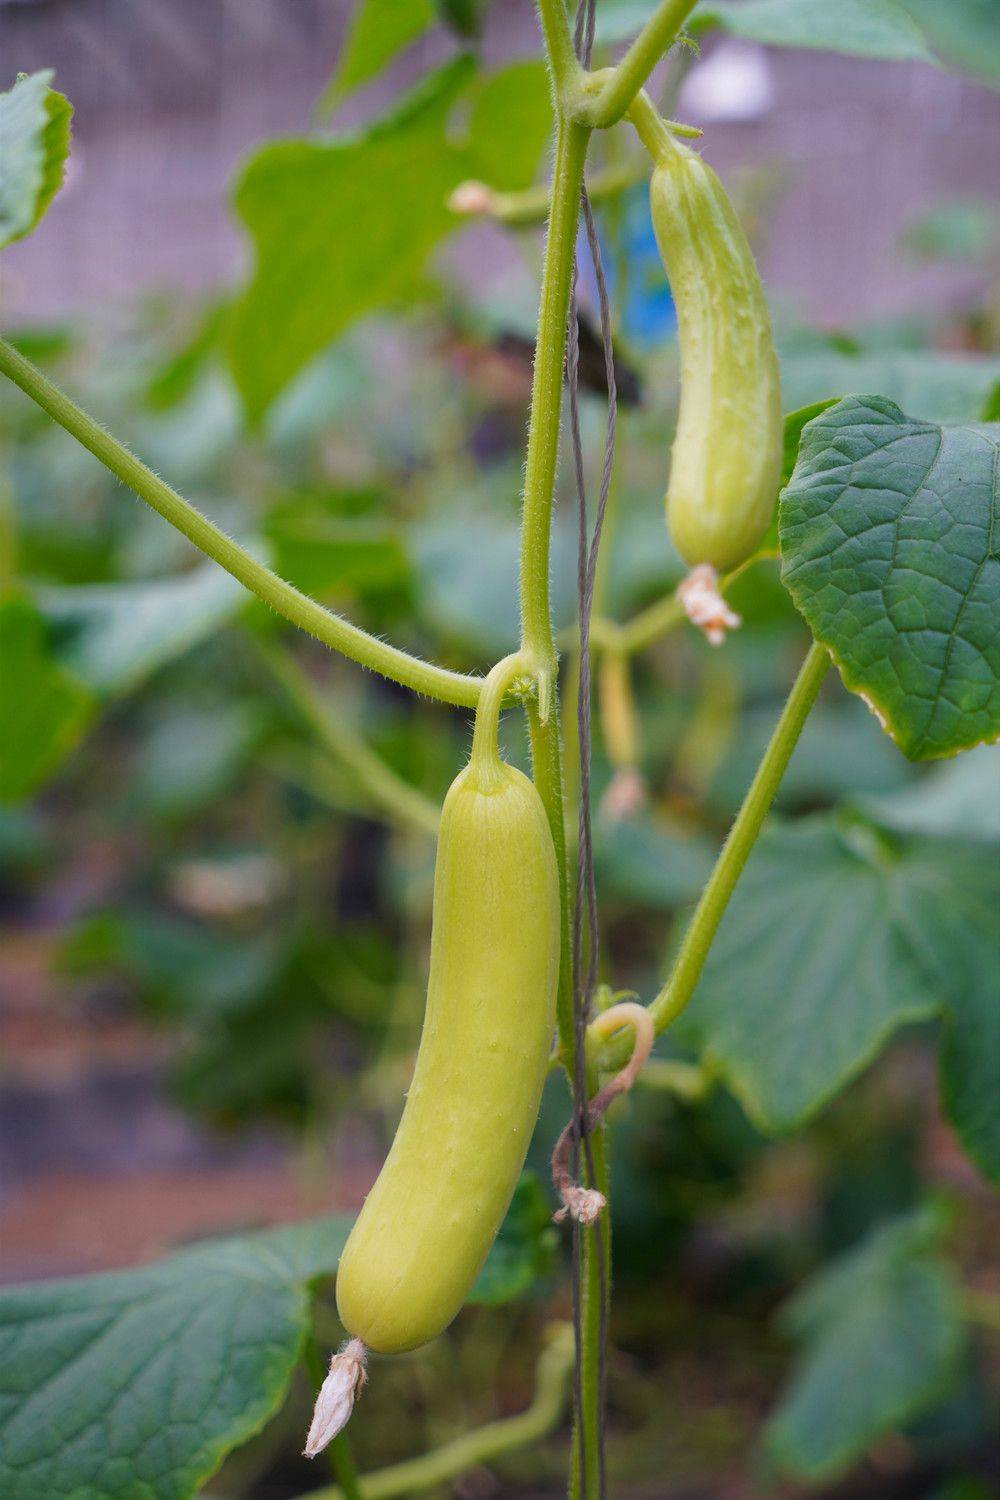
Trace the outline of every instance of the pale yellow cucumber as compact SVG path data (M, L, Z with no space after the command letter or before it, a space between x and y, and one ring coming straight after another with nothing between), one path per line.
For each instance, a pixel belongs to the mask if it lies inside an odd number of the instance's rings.
M697 154L673 141L654 167L650 190L653 225L678 314L681 396L666 501L670 533L680 554L691 566L706 563L724 573L752 556L767 530L774 511L781 469L783 430L779 372L766 298L745 233L717 175Z
M391 1151L350 1235L337 1274L337 1306L345 1327L373 1350L391 1353L415 1348L440 1333L456 1316L488 1254L522 1169L539 1106L553 1032L559 957L559 903L556 863L550 832L538 792L527 776L500 761L494 749L480 766L476 759L457 776L444 802L438 842L427 1009L417 1061L403 1114Z

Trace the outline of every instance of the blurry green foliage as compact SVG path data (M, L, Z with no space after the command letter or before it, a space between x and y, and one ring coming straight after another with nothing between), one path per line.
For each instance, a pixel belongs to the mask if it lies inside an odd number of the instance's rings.
M770 1422L766 1435L769 1454L784 1472L812 1482L845 1472L879 1434L909 1422L945 1393L956 1377L963 1338L959 1291L951 1271L938 1252L943 1220L933 1209L924 1209L880 1228L802 1287L781 1314L785 1330L803 1349L791 1386Z

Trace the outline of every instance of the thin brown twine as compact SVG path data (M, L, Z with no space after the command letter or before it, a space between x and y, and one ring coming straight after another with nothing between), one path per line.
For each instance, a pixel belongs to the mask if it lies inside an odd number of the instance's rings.
M574 263L570 301L566 361L573 452L578 504L578 561L577 578L580 668L577 707L580 772L579 828L576 897L572 935L575 1052L573 1073L572 1174L579 1177L581 1146L591 1185L596 1179L587 1096L585 1038L598 971L599 941L591 820L591 676L590 627L600 542L609 495L615 448L617 402L610 308L598 235L586 188L581 192L581 204L598 293L608 392L608 416L604 463L592 538L588 541L586 490L579 409L578 259ZM600 1297L600 1320L598 1362L598 1500L606 1496L605 1424L608 1297L608 1270L603 1225L593 1227ZM584 1429L581 1266L583 1225L574 1220L572 1235L573 1320L576 1339L574 1389L579 1447L577 1455L582 1500L588 1500L587 1466L582 1439ZM596 22L596 0L580 0L575 22L575 52L585 67L590 67ZM589 940L586 969L583 960L585 918Z
M630 1026L633 1031L633 1047L628 1061L622 1069L606 1082L586 1105L587 1129L592 1131L599 1125L614 1099L630 1090L649 1056L655 1039L655 1028L649 1009L634 1002L620 1003L601 1013L593 1027L604 1037L622 1027ZM572 1157L576 1120L571 1120L560 1136L553 1151L551 1164L553 1181L565 1207L554 1216L558 1222L569 1215L591 1224L607 1203L601 1193L579 1188L572 1171Z

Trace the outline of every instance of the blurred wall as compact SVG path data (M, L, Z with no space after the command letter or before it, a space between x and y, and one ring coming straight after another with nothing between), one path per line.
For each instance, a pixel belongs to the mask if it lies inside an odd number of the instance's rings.
M0 0L0 54L4 87L17 71L55 66L58 84L76 104L76 142L68 185L38 233L3 258L3 315L10 323L58 317L152 288L197 290L233 281L243 266L243 245L227 209L227 186L242 157L266 137L302 131L338 52L351 0ZM807 317L827 325L846 325L932 306L946 312L982 290L983 272L959 265L922 266L898 253L899 234L921 213L945 196L1000 193L1000 98L987 89L932 67L758 49L723 41L709 46L680 99L688 117L711 124L705 152L727 175L768 165L768 189L781 190L761 241L769 285ZM532 52L538 44L529 0L507 0L493 9L485 47L492 62ZM385 98L446 53L445 38L421 42L387 77L344 111L345 122L376 111ZM473 232L451 259L468 276L503 267L514 252L500 235ZM751 118L724 120L728 93Z

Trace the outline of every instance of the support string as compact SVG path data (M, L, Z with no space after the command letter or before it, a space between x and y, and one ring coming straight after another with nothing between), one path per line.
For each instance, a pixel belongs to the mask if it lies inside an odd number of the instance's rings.
M610 308L600 244L591 204L584 188L582 195L582 211L598 294L608 393L608 412L604 462L592 536L588 539L586 491L579 408L578 264L574 265L567 344L567 370L571 431L578 502L578 604L580 667L577 706L580 765L580 800L576 898L572 935L574 998L575 1061L573 1081L574 1131L572 1166L575 1177L579 1174L581 1146L592 1186L595 1180L594 1158L588 1120L585 1039L599 967L599 938L591 820L591 710L592 688L590 625L601 536L607 507L614 461L617 418L617 399ZM606 1497L605 1424L608 1296L608 1270L602 1224L593 1227L600 1296L600 1330L598 1356L598 1500ZM577 1330L576 1388L578 1432L583 1432L582 1307L581 1269L583 1224L573 1224L573 1285L574 1325ZM596 0L581 0L576 16L575 47L583 66L590 67L596 20ZM584 1454L578 1454L582 1500L587 1500L587 1468ZM586 969L583 960L585 920L588 940Z

